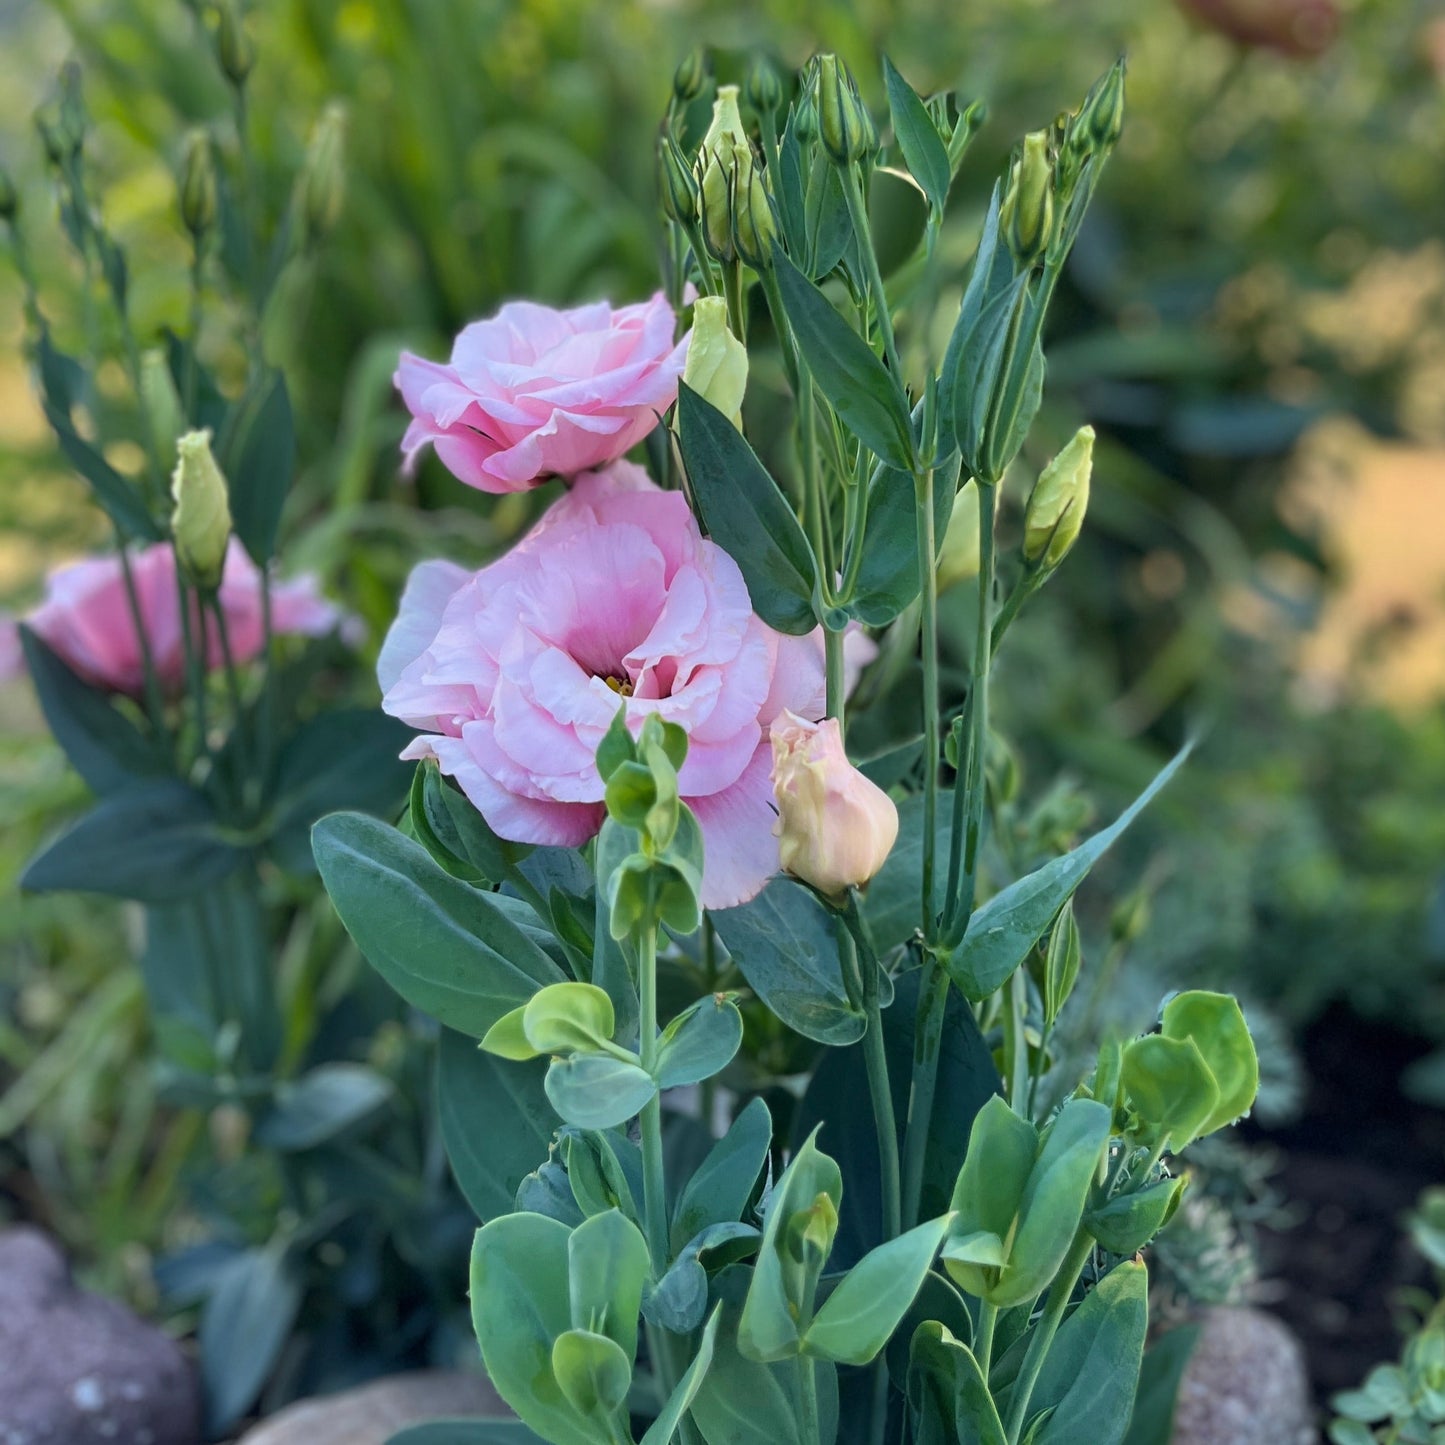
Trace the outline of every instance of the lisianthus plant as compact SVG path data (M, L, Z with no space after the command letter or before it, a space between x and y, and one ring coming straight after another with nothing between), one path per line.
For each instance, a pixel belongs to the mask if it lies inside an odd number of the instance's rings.
M385 709L411 726L417 773L401 825L340 813L317 824L312 842L331 899L364 953L406 1000L443 1023L438 1102L453 1169L482 1221L472 1253L472 1317L489 1377L528 1430L555 1445L913 1441L1117 1445L1131 1424L1147 1327L1146 1245L1179 1203L1178 1154L1251 1108L1259 1066L1238 1004L1213 992L1175 994L1148 1036L1103 1042L1084 1077L1061 1077L1052 1043L1083 963L1072 897L1096 861L1183 763L1181 753L1111 825L1056 856L993 819L1010 792L990 730L989 679L1013 621L1064 560L1086 517L1093 433L1083 429L1036 478L1017 557L995 551L997 501L1040 404L1047 307L1123 121L1123 64L1103 76L1079 108L1023 139L995 188L960 311L943 355L929 355L945 202L982 110L921 97L885 62L892 139L885 144L846 67L825 54L787 85L766 63L717 92L705 134L694 120L707 75L700 56L681 67L658 147L666 259L662 296L641 307L560 312L518 303L461 333L447 365L404 357L397 382L413 415L407 450L431 443L460 480L491 493L562 483L537 525L513 550L476 574L436 561L414 572L380 659ZM977 518L977 628L962 706L944 709L938 663L937 562L952 510L963 495ZM885 655L917 654L922 683L917 734L861 765L846 750L850 690L881 629ZM749 362L769 337L792 395L791 443L775 476L744 432ZM885 279L869 218L885 175L922 197L916 254ZM517 1426L451 1426L447 1439L512 1439ZM651 474L623 455L645 432Z
M379 1010L345 987L348 951L315 884L310 825L338 805L392 814L405 799L409 771L395 758L406 732L355 696L357 620L324 597L315 576L278 576L282 512L296 469L296 432L286 379L259 344L287 274L310 265L336 216L340 170L334 115L322 121L280 214L257 192L244 103L253 54L238 12L225 6L203 42L225 77L235 111L187 140L176 178L177 210L192 253L186 330L149 335L131 311L131 269L98 200L78 70L66 68L56 101L37 117L79 288L77 342L60 299L42 294L27 242L42 228L0 176L0 212L19 273L39 396L59 447L111 524L113 546L53 571L40 604L18 619L0 619L0 675L27 673L54 737L94 794L94 804L32 859L20 882L27 891L88 891L141 905L139 961L154 1039L161 1106L180 1115L163 1178L182 1182L153 1208L182 1227L154 1272L164 1306L198 1314L209 1430L224 1433L270 1383L298 1325L312 1336L306 1351L291 1348L291 1389L325 1377L369 1347L396 1366L436 1329L450 1292L432 1292L406 1231L433 1236L466 1210L447 1182L417 1184L427 1149L416 1125L426 1049L409 1047L384 989ZM220 375L202 351L203 324L214 350L235 359Z

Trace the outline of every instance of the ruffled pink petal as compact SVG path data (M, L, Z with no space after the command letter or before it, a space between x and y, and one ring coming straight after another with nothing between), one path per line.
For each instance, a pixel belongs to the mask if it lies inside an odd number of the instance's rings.
M778 843L772 832L776 814L771 778L771 746L765 743L757 748L751 761L732 788L704 797L683 796L698 818L704 837L703 907L721 910L742 904L756 896L779 869Z
M435 639L446 607L461 586L470 580L472 575L467 569L446 561L424 561L413 569L404 588L396 617L388 631L377 660L377 676L383 693L389 692L398 682L403 671L423 653Z

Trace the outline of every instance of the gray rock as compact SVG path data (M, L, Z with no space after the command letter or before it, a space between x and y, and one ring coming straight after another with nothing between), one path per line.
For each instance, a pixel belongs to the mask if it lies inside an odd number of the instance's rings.
M55 1244L37 1228L18 1227L0 1231L0 1445L196 1445L201 1436L199 1388L194 1368L174 1341L115 1301L80 1290L72 1283L66 1261Z
M243 1435L237 1445L384 1445L393 1434L409 1426L443 1418L514 1418L483 1375L454 1371L418 1371L388 1377L359 1388L299 1402L275 1414Z
M1180 1386L1171 1445L1314 1445L1317 1439L1304 1354L1301 1345L1285 1325L1269 1314L1246 1308L1217 1308L1205 1312L1198 1341Z

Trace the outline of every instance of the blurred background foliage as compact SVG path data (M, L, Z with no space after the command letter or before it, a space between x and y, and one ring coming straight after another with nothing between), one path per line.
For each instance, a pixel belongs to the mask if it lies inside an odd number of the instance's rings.
M1057 773L1103 786L1101 812L1144 779L1154 746L1198 725L1210 731L1201 759L1109 871L1151 916L1099 1006L1145 1023L1162 990L1187 979L1237 987L1297 1035L1334 1000L1445 1041L1445 352L1445 13L1427 0L1343 0L1334 42L1308 55L1241 44L1196 17L1221 5L1057 0L761 0L264 0L247 17L259 57L245 115L260 188L279 212L319 116L339 102L346 120L345 205L326 247L289 271L263 340L268 359L286 370L298 421L301 469L287 516L287 569L312 568L370 624L373 655L406 569L423 554L480 561L525 525L532 502L471 494L429 460L413 482L400 477L391 372L401 346L441 356L457 328L510 297L635 299L658 285L652 143L677 58L706 40L725 74L759 46L790 65L818 47L840 51L879 101L878 51L886 50L918 89L986 98L991 115L957 184L945 254L949 285L960 289L988 191L1013 139L1075 101L1121 49L1130 55L1129 121L1056 306L1037 464L1083 418L1101 431L1089 525L1076 553L1025 619L1000 682L1001 719L1036 797ZM31 900L0 894L0 1211L39 1217L61 1233L100 1283L152 1304L151 1254L185 1241L187 1188L218 1127L165 1104L145 1068L147 1023L124 910L69 898ZM189 126L232 135L232 100L204 34L214 21L200 0L12 0L0 6L0 162L18 182L24 231L61 344L85 326L84 289L65 249L31 114L51 97L61 62L79 60L95 128L88 152L105 221L132 257L132 313L142 338L185 325L188 253L176 212L175 177ZM58 458L30 391L15 273L0 263L0 597L24 606L49 565L104 540L101 521ZM0 873L4 880L83 798L21 684L0 692ZM246 367L219 288L199 349L225 384ZM970 635L968 587L945 596L947 634ZM1064 788L1044 799L1075 830L1086 806ZM903 200L875 208L878 227L908 226ZM1108 958L1109 918L1095 917L1093 958ZM1416 1086L1445 1094L1427 1067Z

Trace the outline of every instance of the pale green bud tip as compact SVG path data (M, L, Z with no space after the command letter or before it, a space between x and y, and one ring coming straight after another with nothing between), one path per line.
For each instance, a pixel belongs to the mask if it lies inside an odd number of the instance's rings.
M182 168L180 187L180 206L183 222L193 236L198 238L208 231L214 222L216 211L216 181L210 139L203 131L193 131L188 138Z
M658 152L658 175L659 195L664 213L676 223L686 226L697 220L699 200L698 182L677 143L669 134L660 136Z
M748 145L748 136L742 121L739 106L739 87L735 85L719 86L714 103L712 119L701 146L701 155L711 156L721 150L729 151L736 145Z
M207 429L184 433L176 442L178 459L173 476L172 493L175 504L171 522L177 555L184 569L199 586L215 586L220 580L232 527L227 485L211 451L211 432Z
M759 56L751 63L746 77L745 92L749 104L761 114L770 115L777 110L783 100L783 89L781 80L776 69L766 57Z
M1028 563L1056 567L1073 545L1081 531L1088 503L1095 432L1091 426L1084 426L1042 471L1026 507L1023 553Z
M816 82L816 97L819 136L831 159L841 166L856 163L869 157L877 147L878 137L876 126L858 91L854 77L836 55L823 55L819 60Z
M756 270L763 271L772 266L772 252L777 233L777 225L768 188L762 172L749 153L736 156L732 179L732 203L733 235L736 251L741 259Z
M695 303L693 324L683 378L684 382L740 428L742 407L748 376L748 357L746 349L728 327L726 302L719 297L702 297Z
M343 105L335 102L326 107L314 131L308 151L303 180L302 205L307 238L314 242L330 232L339 217L344 197L345 169L346 113Z
M1122 133L1125 101L1125 62L1122 57L1100 81L1085 104L1089 133L1097 145L1104 149L1113 148Z
M707 56L703 48L695 47L684 58L676 69L673 80L673 92L679 102L687 102L695 98L701 91L707 75Z
M1020 154L1013 164L1007 196L1001 209L1001 219L1007 242L1016 257L1022 262L1033 261L1047 249L1053 226L1053 166L1049 150L1049 137L1047 131L1036 131L1025 136Z

